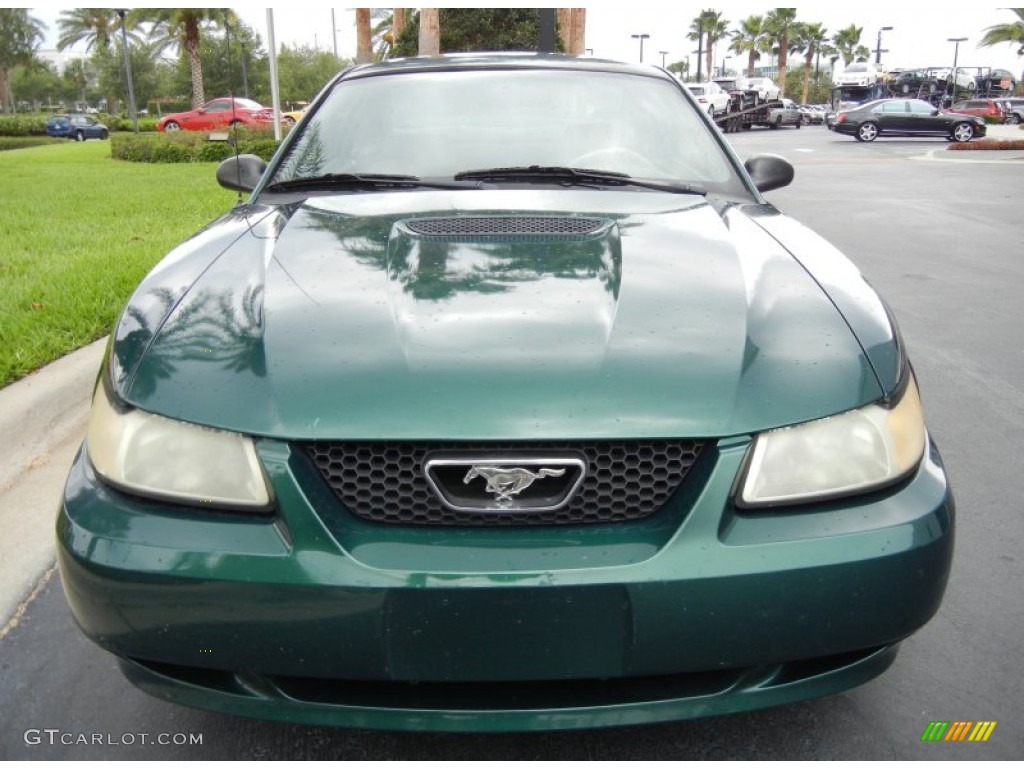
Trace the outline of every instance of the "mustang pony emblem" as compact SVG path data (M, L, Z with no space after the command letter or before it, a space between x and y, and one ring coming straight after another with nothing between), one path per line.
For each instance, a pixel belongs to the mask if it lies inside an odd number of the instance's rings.
M476 477L483 477L486 481L486 491L495 494L497 503L511 503L511 497L520 493L542 477L559 477L565 474L565 469L540 468L535 472L524 468L477 465L473 465L464 478L462 483L467 484Z

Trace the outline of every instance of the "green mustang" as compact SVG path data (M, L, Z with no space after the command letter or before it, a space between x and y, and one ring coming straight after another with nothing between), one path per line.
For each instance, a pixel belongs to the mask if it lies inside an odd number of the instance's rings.
M697 717L759 708L842 691L879 675L894 659L899 643L931 619L942 600L953 550L954 503L939 456L927 433L912 369L888 309L849 261L825 241L765 202L760 193L790 183L793 167L777 155L739 161L684 87L661 69L547 55L463 56L402 60L348 69L327 86L269 164L245 154L222 163L217 178L250 198L174 250L142 282L117 321L96 389L87 439L71 471L57 522L61 574L70 608L85 634L119 658L127 678L149 693L180 704L263 718L367 728L482 731L587 728Z

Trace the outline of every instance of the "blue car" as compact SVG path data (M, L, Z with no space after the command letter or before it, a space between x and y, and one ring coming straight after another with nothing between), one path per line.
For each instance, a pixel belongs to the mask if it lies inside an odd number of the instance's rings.
M90 138L96 138L104 140L109 137L109 130L106 125L87 115L76 115L60 114L49 118L46 130L47 135L55 137L70 138L80 142Z

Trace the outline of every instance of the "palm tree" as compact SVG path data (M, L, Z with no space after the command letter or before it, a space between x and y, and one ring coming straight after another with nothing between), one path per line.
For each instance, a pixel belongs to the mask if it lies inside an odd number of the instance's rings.
M987 28L979 45L987 47L1003 43L1010 43L1014 45L1019 45L1017 56L1024 56L1024 8L1009 8L1018 18L1013 22L995 25Z
M367 8L355 8L355 14L356 36L356 64L365 64L373 61L372 38L371 9Z
M793 36L793 49L804 52L804 59L803 88L801 102L806 103L808 99L810 74L812 61L821 51L827 40L827 29L820 23L802 23L797 26Z
M720 13L716 12L712 9L707 9L702 11L691 22L690 30L687 34L687 39L697 42L698 46L697 77L698 81L701 80L701 74L702 62L701 57L710 46L705 47L705 34L708 30L709 22L716 18L720 18ZM711 67L709 63L708 79L712 76Z
M748 57L747 70L747 77L753 77L755 64L760 55L762 49L764 32L763 27L763 16L752 15L740 22L739 28L732 32L730 50L740 55L746 53Z
M832 42L844 62L844 66L848 66L859 53L861 49L867 50L865 46L860 46L860 39L863 32L863 27L858 27L852 23L851 25L838 31L832 38Z
M440 33L439 8L422 8L420 12L419 43L419 55L436 55L440 53Z
M777 42L778 48L778 83L780 90L780 98L785 95L785 86L787 62L787 57L789 50L789 37L791 29L796 25L796 8L775 8L767 13L764 20L764 27L768 36Z
M100 8L82 8L61 11L57 24L60 36L57 43L57 50L62 51L84 41L87 52L91 51L100 56L105 56L110 53L111 45L115 42L122 25L122 19L116 9ZM117 94L107 93L107 112L115 113L118 100ZM127 26L127 32L132 41L137 43L138 37L130 21Z
M92 74L88 65L85 60L77 59L68 63L64 71L65 78L71 80L77 89L81 101L83 105L86 103L86 88L88 85Z
M86 53L94 48L107 52L122 23L116 10L107 8L81 8L69 10L62 10L57 23L60 36L57 43L57 49L61 51L83 41L86 43Z
M722 18L721 12L717 12L712 10L704 11L705 20L704 27L706 38L706 57L708 80L713 76L714 68L714 46L717 41L727 36L729 29L729 22Z
M204 9L200 8L166 9L140 9L134 19L153 22L152 34L160 51L176 46L186 52L191 70L192 90L192 109L198 108L206 101L203 80L200 47L201 31L206 28L223 24L226 14L233 13L225 9Z

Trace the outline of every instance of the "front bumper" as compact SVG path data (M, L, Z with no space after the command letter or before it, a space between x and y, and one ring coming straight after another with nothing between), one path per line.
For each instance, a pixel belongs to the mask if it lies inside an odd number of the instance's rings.
M318 487L305 458L283 444L264 441L259 450L277 495L278 513L260 518L171 508L121 494L99 483L80 454L70 476L58 522L59 558L67 598L77 622L91 639L119 656L130 680L151 693L184 704L250 716L357 727L451 730L524 730L607 726L735 712L823 695L859 685L891 664L898 642L928 621L941 602L952 556L954 504L934 447L915 476L892 489L842 503L739 514L728 500L749 441L738 439L710 448L666 509L646 521L614 525L490 529L393 527L361 522L349 516L326 490Z

